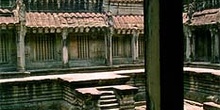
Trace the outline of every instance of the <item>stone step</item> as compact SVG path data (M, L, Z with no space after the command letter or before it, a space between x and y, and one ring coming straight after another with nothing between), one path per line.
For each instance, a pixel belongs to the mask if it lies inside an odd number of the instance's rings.
M101 93L105 93L114 94L114 91L101 91Z
M109 104L100 105L98 106L102 109L106 109L104 110L109 109L113 109L118 108L119 104L117 103L113 103Z
M110 95L114 95L114 91L101 91L99 92L103 95L101 96Z
M109 99L105 100L99 100L100 105L106 104L117 103L117 99Z
M115 99L117 97L114 95L102 95L100 98L100 100L105 99Z

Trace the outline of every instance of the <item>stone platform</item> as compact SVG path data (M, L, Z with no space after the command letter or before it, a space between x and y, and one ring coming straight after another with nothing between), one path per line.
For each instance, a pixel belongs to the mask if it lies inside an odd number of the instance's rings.
M57 75L34 76L21 78L3 79L0 80L0 110L46 110L52 109L55 110L71 110L69 109L75 110L79 109L80 110L90 110L92 109L97 110L105 107L109 108L114 107L114 108L131 110L134 109L134 101L133 96L138 92L138 88L127 84L130 79L129 74L138 73L143 73L145 69L137 69L133 70L125 70L104 72L86 73L77 73ZM104 95L116 97L111 99L111 106L105 104L107 100L103 99L99 99ZM101 100L101 104L99 100ZM120 74L123 73L123 75Z
M211 68L213 69L209 68L187 67L185 67L183 68L184 72L184 98L190 100L203 104L200 107L200 108L197 107L198 110L220 110L220 70L216 68L217 69ZM185 104L186 109L188 107L188 110L192 110L189 108L194 108L197 106L193 107L194 106L189 107L190 106L189 104L190 103L185 103ZM187 107L186 105L189 105Z

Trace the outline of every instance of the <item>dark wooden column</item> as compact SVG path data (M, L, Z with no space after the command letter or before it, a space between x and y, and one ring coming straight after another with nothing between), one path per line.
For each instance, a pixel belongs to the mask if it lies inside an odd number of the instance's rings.
M147 22L145 22L146 28L145 27L145 32L147 35L145 36L147 41L145 44L147 48L147 52L145 53L146 57L146 65L147 87L146 93L147 99L147 110L161 110L161 95L160 71L160 34L159 27L160 29L159 20L159 0L147 0L146 5L145 3L147 9L146 13L144 17L145 21L149 21Z
M67 28L64 28L62 31L62 57L63 67L66 68L64 67L69 67L68 58L68 53L67 40L68 33Z
M137 63L136 62L138 58L138 40L139 34L137 29L136 28L133 32L132 40L131 44L132 50L132 57L133 63Z

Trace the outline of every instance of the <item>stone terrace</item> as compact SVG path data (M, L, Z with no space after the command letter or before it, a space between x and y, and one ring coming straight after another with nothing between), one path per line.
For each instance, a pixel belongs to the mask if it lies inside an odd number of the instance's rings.
M38 109L42 110L55 109L61 110L73 109L88 110L101 107L126 109L134 109L135 105L133 97L138 92L138 88L127 84L125 83L131 79L128 75L119 75L121 74L140 73L144 73L144 69L137 69L135 70L125 70L104 72L90 73L78 73L58 75L54 75L36 76L20 78L4 79L0 80L0 95L1 101L0 99L1 110L20 110L21 108L27 110L33 110ZM112 96L116 97L110 100L116 100L116 102L112 102L112 106L108 105L104 105L98 101L103 94L108 94L111 93L111 94L107 96ZM101 101L107 101L106 99Z

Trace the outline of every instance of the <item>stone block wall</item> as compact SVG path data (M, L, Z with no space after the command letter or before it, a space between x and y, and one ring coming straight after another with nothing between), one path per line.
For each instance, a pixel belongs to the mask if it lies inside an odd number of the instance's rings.
M40 80L38 81L31 81L4 83L0 83L0 105L0 110L46 110L60 110L61 106L60 101L62 101L62 89L60 85L56 82L52 80Z
M126 75L130 76L130 80L125 84L130 85L136 87L138 87L138 91L137 94L135 94L134 98L135 102L142 101L146 101L146 77L144 72L141 72L139 73L124 74L122 75Z
M217 75L210 72L198 72L188 71L184 71L184 98L187 99L196 101L202 103L207 101L211 101L216 103L220 103L220 75Z

